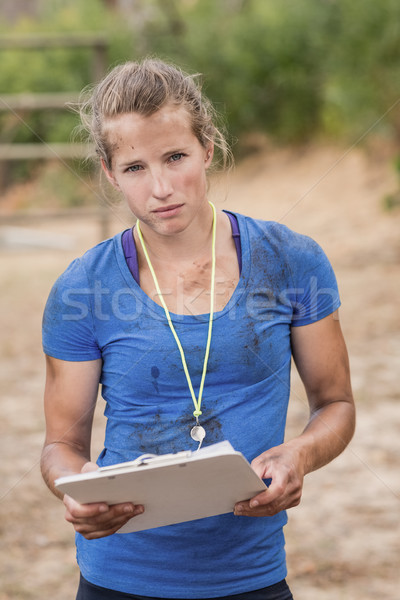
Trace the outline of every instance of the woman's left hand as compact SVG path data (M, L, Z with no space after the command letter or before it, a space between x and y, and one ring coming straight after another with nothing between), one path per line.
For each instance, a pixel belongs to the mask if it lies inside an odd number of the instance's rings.
M299 452L290 442L270 449L257 457L252 461L251 466L261 479L271 479L271 483L267 490L247 501L238 502L234 509L234 514L238 516L272 516L283 510L296 506L300 503L303 485L304 473L301 463Z

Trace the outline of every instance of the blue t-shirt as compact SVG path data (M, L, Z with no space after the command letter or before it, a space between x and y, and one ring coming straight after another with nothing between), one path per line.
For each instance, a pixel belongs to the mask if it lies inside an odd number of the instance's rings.
M142 291L128 270L119 235L104 241L73 262L55 284L47 302L43 324L43 346L46 354L67 361L103 359L101 382L107 420L104 448L97 461L100 466L131 460L143 453L164 454L198 447L190 438L193 407L178 349L166 320L164 310ZM212 342L203 396L201 421L207 432L204 445L227 440L250 461L266 450L283 442L290 387L291 327L307 325L333 313L340 304L335 277L326 255L314 241L274 222L265 222L236 214L241 237L242 271L239 282L227 306L214 316ZM287 520L285 511L272 517L250 518L228 514L130 534L117 534L90 542L77 534L77 556L82 575L96 585L138 595L172 598L200 598L242 593L274 584L286 577L283 527ZM199 389L208 329L208 315L170 315L183 347L195 392Z

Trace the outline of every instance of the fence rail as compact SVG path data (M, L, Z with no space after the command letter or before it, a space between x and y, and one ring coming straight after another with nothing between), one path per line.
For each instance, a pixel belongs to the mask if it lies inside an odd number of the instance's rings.
M79 93L75 92L56 92L54 93L33 93L11 94L2 94L0 97L0 111L15 110L27 111L45 109L59 109L66 108L67 104L79 102Z
M90 155L93 151L93 147L89 144L69 143L56 143L54 144L40 143L25 144L19 143L13 144L0 144L0 161L14 161L25 160L48 159L83 159Z
M0 51L18 51L66 48L71 51L78 48L86 48L92 52L91 69L91 78L92 82L99 80L105 73L107 61L107 51L109 43L106 33L82 32L76 34L56 32L51 33L24 35L0 35ZM0 143L0 190L5 187L7 179L7 171L6 162L13 161L43 159L48 160L53 159L64 160L85 158L93 152L92 145L80 143L56 143L50 144L45 141L41 143L24 144L20 143ZM0 111L19 112L52 109L66 109L68 103L76 103L79 98L79 92L72 92L5 94L0 95ZM108 237L109 221L109 211L103 206L99 206L97 212L102 238ZM2 223L20 222L36 218L31 214L10 216L1 216ZM38 219L59 217L66 218L70 216L69 212L59 210L57 214L39 215Z
M99 47L107 48L108 42L106 34L91 32L82 32L78 34L64 33L48 33L20 35L1 35L0 40L0 49L7 50L11 49L24 50L61 47L75 48L80 47L94 48Z
M99 207L97 206L92 208L71 208L63 210L51 211L41 211L26 213L21 212L17 213L0 213L0 225L26 223L42 223L43 221L62 220L69 220L91 218L99 218ZM109 209L104 205L104 212Z

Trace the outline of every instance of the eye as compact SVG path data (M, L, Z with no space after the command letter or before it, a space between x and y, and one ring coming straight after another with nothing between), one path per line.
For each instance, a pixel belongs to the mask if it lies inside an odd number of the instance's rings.
M171 162L175 162L180 160L181 158L185 156L183 153L175 153L171 155L170 160Z
M129 166L126 170L128 172L136 172L142 169L141 165L131 165L133 166Z

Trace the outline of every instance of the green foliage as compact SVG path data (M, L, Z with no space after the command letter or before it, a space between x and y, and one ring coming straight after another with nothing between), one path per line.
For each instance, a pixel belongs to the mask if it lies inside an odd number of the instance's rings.
M0 96L4 94L64 92L78 92L92 82L93 51L89 48L77 48L56 47L45 49L0 49L1 64L0 79ZM108 55L108 64L126 60L126 53L132 45L129 32L120 27L120 20L109 13L100 0L87 0L81 3L74 0L44 0L41 4L41 11L38 19L21 18L10 32L5 22L0 23L0 34L27 35L46 33L104 33L110 41L110 49ZM45 110L25 111L1 110L0 115L0 143L37 143L43 141L47 143L67 142L71 141L71 134L78 123L78 116L69 110ZM36 173L36 161L23 161L19 163L9 163L7 170L7 182L24 179Z
M398 190L392 194L388 194L384 196L383 201L383 207L385 211L389 212L400 209L400 191Z
M110 41L108 65L150 54L175 62L190 72L204 74L204 89L226 121L228 130L239 140L237 151L248 134L258 130L280 141L304 141L318 134L356 140L369 131L397 140L400 135L400 3L396 0L275 0L132 0L131 10L123 14L107 9L103 0L51 0L43 0L41 14L35 21L23 19L16 24L12 33L101 31L106 32ZM1 51L0 93L67 91L78 91L91 81L91 55L88 49L59 48L45 51L27 50ZM0 141L34 142L41 138L48 142L68 141L77 121L76 115L58 111L39 112L23 116L30 126L22 125L12 113L0 114ZM0 32L11 33L2 23Z
M327 72L324 102L322 108L322 119L325 131L329 134L333 133L358 135L371 127L384 134L398 136L400 131L399 106L394 106L400 95L400 4L395 0L335 0L335 9L331 14L326 45L329 51L326 58Z
M156 53L191 70L205 73L207 93L216 106L226 114L230 131L236 136L259 129L284 139L297 139L309 136L318 124L318 110L321 98L321 68L319 56L322 39L319 28L325 17L319 2L310 8L310 0L282 1L266 0L244 4L240 10L228 9L229 2L207 0L189 5L182 4L181 15L184 26L181 36L171 36L164 19L155 20L149 24L146 38L147 44L146 51Z
M1 50L1 59L0 94L7 93L33 92L74 91L79 90L90 81L89 77L90 61L90 49L53 48L51 49L23 49ZM61 2L54 0L49 3L43 3L41 18L36 20L21 18L11 32L6 28L4 21L0 27L0 33L20 35L38 33L75 33L81 31L99 31L106 22L106 15L101 3L96 0L87 0L83 3L69 2ZM86 24L83 29L82 23Z
M400 210L400 155L397 155L393 161L393 165L395 172L397 176L397 188L394 192L384 195L382 202L384 210L389 211Z
M201 0L191 2L154 0L132 1L132 13L125 16L109 11L101 0L53 0L43 3L40 18L34 21L23 19L15 26L14 33L101 31L107 32L110 40L109 65L148 54L154 54L173 61L192 72L204 73L207 93L220 111L226 115L230 131L239 137L247 132L260 130L284 140L303 139L322 131L332 135L353 135L371 125L387 111L400 95L400 3L396 0L249 0ZM45 50L9 50L1 53L0 93L81 90L90 80L91 50L60 48ZM68 139L74 117L65 114L47 119L33 116L33 128L48 139ZM399 110L392 109L381 124L397 133L400 128ZM32 133L18 133L20 142L30 140Z
M145 53L155 53L193 71L205 73L207 94L226 116L230 131L240 138L248 132L260 130L280 140L303 140L317 134L353 139L362 135L370 128L387 136L400 136L399 110L392 106L400 96L400 3L396 0L266 0L203 0L195 2L153 2L140 3L152 7L152 17L142 31L138 46ZM176 11L167 10L173 4Z

